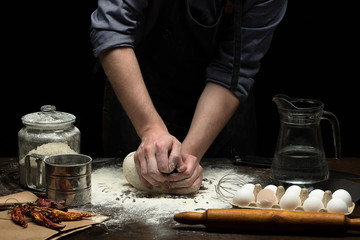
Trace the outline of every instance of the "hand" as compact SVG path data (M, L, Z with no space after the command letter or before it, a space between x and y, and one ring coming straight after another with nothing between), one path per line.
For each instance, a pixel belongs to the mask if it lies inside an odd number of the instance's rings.
M177 194L194 194L198 192L202 183L203 173L203 168L200 166L199 161L196 157L188 154L182 154L182 160L177 168L178 173L173 173L165 177L167 182L166 181L166 186L169 190L170 193Z
M151 189L153 186L158 187L163 184L167 180L166 175L172 172L179 164L181 160L180 156L181 144L176 138L165 131L152 131L152 133L145 134L134 156L135 163L138 174L143 185Z

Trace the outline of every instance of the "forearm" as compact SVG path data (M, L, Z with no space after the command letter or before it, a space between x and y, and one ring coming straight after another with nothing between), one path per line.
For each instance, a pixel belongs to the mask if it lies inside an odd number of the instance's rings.
M151 128L156 129L159 131L167 131L166 127L153 105L143 80L141 72L133 49L129 47L125 47L121 48L117 48L104 53L100 57L101 62L105 72L121 104L122 105L134 126L140 138Z
M193 155L201 159L216 137L227 123L239 105L239 100L234 94L227 89L219 85L212 83L207 83L207 84L198 102L195 112L188 134L183 143L182 148L182 152Z

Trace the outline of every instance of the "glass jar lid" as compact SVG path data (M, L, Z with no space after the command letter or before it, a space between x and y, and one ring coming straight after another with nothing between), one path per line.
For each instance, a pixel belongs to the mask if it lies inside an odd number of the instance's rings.
M27 125L36 126L56 126L60 125L69 124L75 122L76 117L72 114L56 111L56 107L52 105L45 105L40 108L41 112L30 113L30 114L25 115L21 118L23 123L23 124Z

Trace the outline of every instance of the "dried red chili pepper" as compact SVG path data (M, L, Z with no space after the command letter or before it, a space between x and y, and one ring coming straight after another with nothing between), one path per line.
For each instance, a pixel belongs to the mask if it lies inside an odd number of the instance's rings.
M71 221L80 220L86 217L91 217L95 215L95 214L83 212L65 212L60 210L54 209L52 211L56 217L60 219L60 220L67 221Z
M42 198L38 198L36 201L36 205L42 207L49 207L50 209L51 205L51 202L47 200Z
M61 221L58 217L57 218L53 212L53 210L52 208L42 207L33 206L31 209L31 211L35 211L40 213L50 220L55 223L60 223Z
M53 222L44 216L41 212L33 211L32 210L31 215L36 222L40 225L42 225L52 229L59 230L59 231L65 227L65 225L60 225Z
M30 215L31 207L27 204L22 204L21 207L21 212L25 215L29 217L30 217Z
M37 204L37 206L44 207L52 208L61 210L66 212L68 211L68 207L61 204L55 201L51 201L46 199L40 198L38 198L36 202Z
M24 204L19 204L15 206L12 212L12 217L15 222L24 227L28 226L27 225L23 215L30 217L37 223L52 229L59 230L59 231L65 227L64 225L56 224L61 222L62 220L67 221L71 221L80 220L86 217L90 217L95 215L95 214L84 212L67 212L68 208L54 201L51 201L44 199L39 198L35 203L31 202Z
M58 216L57 218L53 212L41 211L43 212L39 212L42 214L47 218L53 222L56 223L60 223L62 222L60 218L59 220Z
M12 220L16 223L25 228L28 226L28 225L25 220L22 212L20 206L16 206L14 207L13 208L11 214Z

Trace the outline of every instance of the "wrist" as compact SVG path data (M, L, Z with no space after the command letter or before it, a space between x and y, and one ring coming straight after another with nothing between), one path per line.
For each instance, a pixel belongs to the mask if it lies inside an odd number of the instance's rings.
M195 156L199 161L200 161L207 150L207 147L202 145L199 145L200 142L194 139L191 139L188 135L183 142L182 145L181 151L183 154L187 154Z
M140 139L143 139L150 135L160 135L165 133L168 134L168 131L166 125L162 122L164 121L160 121L153 123L149 123L142 126L138 133Z

